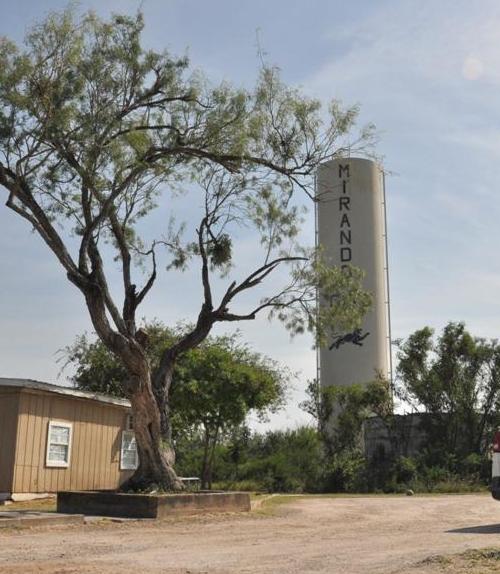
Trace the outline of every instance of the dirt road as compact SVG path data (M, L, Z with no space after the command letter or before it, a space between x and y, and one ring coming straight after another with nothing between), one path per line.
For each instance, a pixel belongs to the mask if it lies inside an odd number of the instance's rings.
M486 495L430 497L297 498L288 504L276 506L273 514L232 515L185 518L175 522L115 524L105 523L45 530L0 532L0 573L5 574L57 573L62 574L99 573L196 574L291 573L347 574L406 573L419 574L442 571L435 561L426 559L431 556L451 554L474 548L500 546L500 504Z

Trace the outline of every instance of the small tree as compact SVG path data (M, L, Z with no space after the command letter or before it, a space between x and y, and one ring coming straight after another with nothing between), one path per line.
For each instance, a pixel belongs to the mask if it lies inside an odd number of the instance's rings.
M306 390L308 397L300 406L314 418L321 439L323 454L321 481L321 488L327 491L366 491L369 486L364 473L367 463L362 442L363 436L363 424L373 413L386 420L391 417L393 409L392 398L387 380L379 378L374 381L346 386L330 386L322 388L317 380L310 381Z
M214 459L216 447L223 436L244 423L249 413L253 412L262 418L269 412L277 410L283 404L287 373L273 362L236 344L230 339L219 338L190 351L179 365L178 376L173 378L171 405L173 411L180 420L180 427L202 428L203 437L203 457L201 473L202 485L206 488L211 488Z
M252 351L238 341L238 336L208 337L200 346L185 353L177 362L173 373L170 396L170 408L173 413L172 422L168 429L172 431L174 441L196 435L201 429L203 445L203 457L200 472L203 488L211 488L215 451L222 438L243 424L252 411L261 417L280 408L284 401L288 372L270 359ZM127 372L116 357L108 350L100 340L91 341L84 335L63 351L67 362L76 368L72 380L77 387L84 390L123 396L123 382L127 376ZM154 370L159 363L164 350L182 337L185 329L171 330L156 322L143 328L148 337L147 356Z
M154 482L168 489L182 488L173 468L173 453L163 428L170 425L168 403L173 371L178 358L204 341L216 323L252 320L266 310L293 332L316 329L320 336L326 328L341 332L358 324L371 299L361 287L359 271L346 272L323 265L314 252L296 244L302 215L297 191L313 198L313 175L320 162L364 147L371 141L372 129L363 130L348 146L345 140L353 128L358 110L333 103L326 123L319 103L282 84L276 69L264 68L254 90L234 89L226 83L212 87L201 73L189 73L188 61L141 47L142 17L113 16L108 23L89 13L77 22L71 10L50 16L28 34L23 49L6 39L0 39L0 185L6 191L8 208L28 222L58 260L67 278L81 293L98 337L123 365L128 374L122 388L132 404L140 464L127 487L144 487ZM152 370L136 320L137 310L152 289L159 271L158 258L162 247L171 255L170 268L198 264L202 294L193 328L165 350L157 368ZM170 194L187 186L197 186L201 210L191 237L185 238L175 225L148 244L140 235L140 223L158 204L169 205ZM239 231L253 232L256 246L261 244L261 259L252 270L233 272L233 264L242 262L235 252ZM266 286L271 275L281 278L282 286L261 291L257 300L242 296ZM317 314L315 307L316 287L333 305ZM121 294L109 287L117 264L120 272ZM214 291L214 274L226 277L235 275ZM137 273L149 270L141 285ZM237 299L248 308L235 307Z
M322 387L317 379L310 380L306 389L307 397L300 407L314 419L326 450L329 455L348 450L359 448L363 423L369 416L374 414L386 419L392 415L393 405L389 384L384 378L362 384L355 384L347 386L334 386Z
M435 340L433 330L427 327L416 331L399 345L396 385L397 396L414 411L426 413L423 423L427 433L429 454L436 453L432 464L442 464L454 457L463 460L470 454L484 454L490 442L492 429L500 423L500 347L495 340L489 342L483 339L472 337L463 324L450 322L444 329L440 337Z

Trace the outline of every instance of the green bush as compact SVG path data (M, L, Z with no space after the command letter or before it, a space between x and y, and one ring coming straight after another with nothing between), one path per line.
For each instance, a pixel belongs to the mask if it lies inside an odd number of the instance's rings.
M399 484L406 484L412 481L417 478L418 472L418 467L417 463L413 458L409 457L402 457L397 458L394 465L394 469L396 474L396 482Z
M351 450L347 451L341 451L335 454L328 460L325 468L322 474L321 489L326 492L353 492L366 491L366 461L360 450Z
M309 493L330 492L361 493L372 492L403 493L410 488L417 493L437 492L469 492L484 489L489 479L491 462L485 456L470 454L458 463L455 455L441 455L439 465L434 462L439 459L435 450L425 450L416 457L391 457L383 448L377 449L371 460L367 460L359 448L343 449L333 453L324 448L320 434L314 428L302 427L293 430L268 432L263 434L251 433L247 430L235 432L224 440L216 450L214 464L214 488L219 489L290 493ZM200 437L192 436L177 442L177 469L182 476L197 476L203 454L203 445Z
M261 484L263 489L272 492L314 492L319 490L320 475L322 466L322 447L317 431L308 427L301 427L295 430L277 431L254 437L249 443L245 461L238 467L237 480L254 480Z
M239 481L225 481L215 482L212 487L216 490L243 491L246 492L261 492L265 491L261 482L253 480L243 480Z

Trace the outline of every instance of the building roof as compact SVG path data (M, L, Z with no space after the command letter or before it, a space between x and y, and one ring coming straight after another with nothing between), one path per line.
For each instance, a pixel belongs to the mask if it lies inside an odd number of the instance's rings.
M129 400L109 396L107 395L78 390L73 388L28 379L12 378L4 378L0 377L0 387L13 387L31 389L53 393L68 396L92 400L104 403L116 405L130 408L130 404Z

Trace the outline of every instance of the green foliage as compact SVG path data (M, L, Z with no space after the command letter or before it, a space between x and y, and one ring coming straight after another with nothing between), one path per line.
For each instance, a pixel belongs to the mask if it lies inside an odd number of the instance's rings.
M472 338L461 324L450 324L435 346L432 341L432 332L429 328L418 331L400 346L397 389L398 398L404 398L416 408L427 410L427 415L420 417L427 437L418 456L410 457L401 453L396 438L396 419L393 415L392 399L387 382L380 380L364 385L322 388L316 380L310 382L307 389L308 399L300 406L315 419L324 449L321 461L322 472L318 476L319 489L338 492L403 492L408 489L420 492L474 491L483 488L489 482L490 464L487 451L494 427L498 424L498 351L496 343ZM362 429L364 421L371 415L377 415L388 431L393 446L387 453L382 444L368 460L362 453Z
M173 437L181 451L183 444L203 444L204 453L200 460L184 454L183 468L191 470L190 475L201 475L205 485L209 487L218 444L226 435L243 424L251 411L261 418L280 408L284 402L289 373L272 360L251 350L234 336L209 337L200 346L183 354L176 363L170 391L170 408L172 412ZM116 357L110 353L100 341L90 341L86 335L76 338L75 343L64 350L67 364L74 365L73 384L83 390L123 396L127 372ZM181 337L186 328L168 329L157 321L143 328L148 340L146 348L152 368L158 368L163 351ZM198 467L193 469L194 459Z
M237 343L233 336L210 339L199 347L190 351L179 361L173 381L171 406L181 419L183 427L198 426L201 422L206 428L223 430L242 424L250 410L264 415L269 409L273 410L279 408L283 402L286 382L286 371L278 369L277 364L257 353L252 352L246 347Z
M278 369L277 364L259 354L250 352L247 348L236 344L233 338L220 338L216 341L210 341L188 352L180 361L173 379L170 404L181 429L202 427L204 436L204 453L201 471L202 486L210 488L217 445L224 433L244 423L248 415L251 411L262 417L268 412L277 410L283 404L286 382L285 371Z
M373 478L369 476L368 463L363 454L362 435L363 423L370 416L376 414L387 419L392 413L392 398L387 381L380 378L364 385L338 386L322 387L317 380L310 381L306 390L308 397L300 407L313 417L316 422L319 436L322 442L321 471L318 478L318 489L330 492L356 492L369 490L373 482Z
M393 452L377 452L367 464L371 471L367 476L369 488L395 492L410 488L417 492L437 492L474 491L485 487L490 481L491 467L489 449L494 431L500 423L500 348L496 340L488 341L470 335L463 323L448 323L437 339L430 328L426 327L417 331L399 343L397 374L395 388L396 396L419 414L417 419L422 442L418 454L413 457L405 456L395 439L395 420L386 419L389 435L393 441Z
M473 492L485 489L488 479L477 470L484 467L484 459L471 459L463 461L461 473L453 472L443 466L426 466L425 456L413 457L392 457L380 452L369 461L358 448L346 449L331 453L326 452L322 438L316 429L308 427L300 427L294 430L268 432L263 434L252 433L245 427L239 427L223 438L216 449L213 473L213 480L216 488L240 490L299 493L303 492L366 493L370 492L403 493L410 489L416 493L439 492ZM177 444L177 467L184 476L196 475L203 458L203 437L190 435Z
M360 448L361 434L363 423L370 415L376 414L384 419L392 414L392 399L388 382L380 378L374 381L363 384L356 384L348 386L336 386L322 387L317 379L309 381L306 391L308 398L301 404L301 408L313 417L324 440L325 446L330 453Z
M427 327L416 332L400 345L398 356L399 362L397 370L396 391L398 397L416 410L430 413L422 422L428 437L426 450L429 464L442 464L443 458L448 460L447 467L458 471L458 461L474 454L482 456L487 452L493 431L500 423L500 347L497 342L472 337L466 330L463 323L449 323L437 339L433 341L433 331Z
M268 457L261 466L261 471L264 475L264 484L267 490L286 492L314 491L318 489L318 480L321 470L321 445L316 433L311 429L304 426L295 430L269 433L266 438L268 453ZM250 474L251 466L245 469Z
M324 390L323 400L331 402L333 406L332 410L337 413L332 435L333 442L332 449L338 451L351 450L359 446L360 436L362 429L363 423L371 414L392 412L392 402L387 381L381 379L376 381L370 382L365 385L333 386Z
M75 379L82 387L111 393L148 395L147 417L136 417L146 432L137 432L141 463L137 473L158 472L158 476L133 477L140 483L163 482L167 488L180 486L161 451L167 451L169 425L203 425L204 479L209 482L219 436L243 421L249 409L262 413L282 400L283 374L272 363L227 339L210 339L199 354L195 349L206 340L216 323L254 320L260 312L279 319L292 334L313 331L320 342L326 335L356 329L372 300L362 286L362 272L353 268L347 273L327 266L316 249L298 244L305 203L314 197L314 172L324 160L372 150L374 131L371 125L354 134L359 109L333 102L325 114L320 103L283 83L276 68L264 66L253 89L236 89L228 83L213 84L199 71L193 71L186 58L144 48L141 40L144 24L141 12L134 17L115 15L104 21L91 11L78 18L76 9L72 8L53 14L31 29L21 47L4 38L0 39L0 185L6 192L8 208L28 222L60 263L69 281L81 292L97 335L106 349L82 337L69 351L69 362L78 365ZM148 340L137 326L137 310L152 289L161 270L186 269L191 264L198 266L203 296L195 306L197 318L187 331L150 332ZM200 194L189 208L189 225L174 228L173 195L185 191ZM146 240L140 231L153 229L140 221L160 204L171 226ZM253 269L238 253L239 239L251 235L262 244ZM238 262L246 269L215 292L213 274L226 277ZM167 395L175 366L170 405L178 421L171 421ZM234 312L234 303L244 296L248 309ZM317 309L317 288L330 305ZM159 266L160 249L169 263ZM247 296L264 288L256 301ZM269 275L278 278L269 287Z
M322 490L326 492L366 492L367 486L363 480L366 461L362 453L359 449L354 448L352 449L343 449L330 455L325 460L325 466L323 470L322 483Z
M351 266L342 269L329 266L323 261L320 253L311 269L305 272L305 282L311 282L316 285L322 298L330 304L321 306L315 320L317 341L321 345L325 344L327 339L338 333L345 333L359 327L363 318L372 305L372 295L363 290L362 283L364 276L364 271Z
M413 458L401 456L396 459L395 464L396 482L405 484L410 483L416 479L418 471L418 466L416 462Z
M99 341L89 341L86 335L82 335L76 339L73 345L65 349L65 357L68 364L71 363L77 368L72 378L73 383L79 388L91 392L99 393L119 397L124 397L123 382L127 375L125 370L116 357L109 352Z
M75 387L86 391L105 394L118 397L126 397L126 381L129 375L122 362L98 339L90 339L86 333L76 338L73 344L68 346L61 350L61 360L65 360L63 368L70 366L75 370L70 379ZM162 353L178 339L183 331L181 328L171 329L167 328L158 321L153 321L145 326L144 332L147 336L147 345L145 350L153 368L157 368Z
M156 279L155 251L165 247L171 258L170 266L185 269L194 259L225 275L238 260L234 242L240 230L251 228L262 244L262 266L247 285L244 281L216 310L213 321L236 320L227 308L233 296L261 283L275 269L288 263L291 280L240 318L250 319L261 310L272 311L293 333L315 328L315 288L319 285L333 305L320 319L319 331L353 328L370 306L370 297L362 288L359 270L346 275L319 263L314 250L305 251L296 243L303 215L303 200L291 197L299 190L313 197L313 175L320 162L350 152L371 150L375 135L371 124L353 136L359 109L333 102L325 115L319 102L282 83L277 68L263 67L254 89L236 89L227 82L214 86L201 71L192 71L188 59L143 48L141 41L144 25L143 16L113 15L107 22L91 12L79 17L72 7L61 13L53 13L31 30L21 47L4 38L0 40L0 183L10 192L9 207L29 221L83 291L90 273L107 295L105 303L117 330L124 335L125 327L118 318L120 305L112 303L101 245L107 244L123 267L126 306L130 314L144 297L131 298L132 272L130 261L153 268L151 283ZM152 241L148 248L139 231L138 222L159 204L169 207L170 193L195 185L202 191L204 208L190 238L183 238L182 229ZM63 232L71 232L82 240L73 254ZM112 348L115 338L98 334ZM204 274L206 292L210 278Z
M221 458L215 466L214 479L218 485L227 488L247 488L272 492L315 492L321 490L322 456L322 445L316 431L308 427L300 427L294 430L268 432L263 435L244 433L244 436L234 436L225 443L225 452L220 452ZM236 461L234 455L235 447L239 453Z

